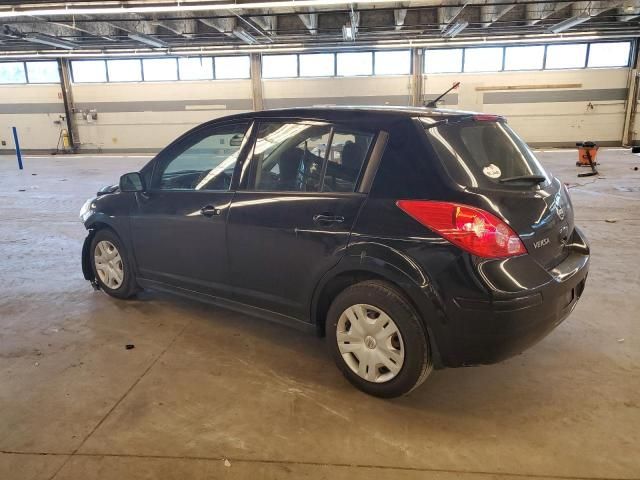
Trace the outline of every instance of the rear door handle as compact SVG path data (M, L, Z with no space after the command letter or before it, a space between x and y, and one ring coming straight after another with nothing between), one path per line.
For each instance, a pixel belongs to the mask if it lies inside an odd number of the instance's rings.
M318 214L313 216L313 220L316 224L320 225L339 224L344 222L344 216L336 216L325 214Z
M204 216L208 217L217 216L221 214L221 210L211 205L206 205L200 209L200 213Z

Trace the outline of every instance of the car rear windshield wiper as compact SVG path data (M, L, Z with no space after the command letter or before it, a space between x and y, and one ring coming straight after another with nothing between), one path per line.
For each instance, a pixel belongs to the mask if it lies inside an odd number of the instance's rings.
M524 181L530 181L536 183L536 184L545 182L547 180L545 176L539 175L523 175L521 176L506 177L499 179L500 183L504 183Z

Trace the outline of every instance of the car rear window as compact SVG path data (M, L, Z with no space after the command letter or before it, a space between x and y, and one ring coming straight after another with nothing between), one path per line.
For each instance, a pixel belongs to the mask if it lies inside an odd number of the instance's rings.
M502 120L492 121L472 119L452 121L438 125L425 119L421 119L430 142L446 169L456 182L462 185L474 187L502 184L501 180L509 178L527 176L541 176L548 177L544 169L523 140ZM523 186L519 183L509 183L510 186Z

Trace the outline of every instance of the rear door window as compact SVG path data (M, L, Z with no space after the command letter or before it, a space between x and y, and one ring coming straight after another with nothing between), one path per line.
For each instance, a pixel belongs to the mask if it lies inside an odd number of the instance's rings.
M504 121L488 121L471 119L434 126L428 123L424 123L429 140L449 174L460 184L474 187L501 184L505 179L517 177L536 176L548 177L542 166L528 147Z
M253 151L253 179L250 183L256 191L325 192L354 192L358 179L374 138L374 134L318 122L273 121L260 123Z
M331 144L322 190L326 192L353 192L372 143L374 135L370 133L360 132L343 128L337 127L334 132Z
M260 124L253 153L253 158L255 169L254 189L260 191L294 191L315 192L320 191L323 167L326 149L330 138L331 126L326 124L282 122L266 122Z

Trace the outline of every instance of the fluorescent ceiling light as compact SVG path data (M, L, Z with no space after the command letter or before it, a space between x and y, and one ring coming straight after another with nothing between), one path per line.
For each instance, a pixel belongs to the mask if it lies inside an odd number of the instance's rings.
M345 24L347 25L343 25L342 34L343 32L343 40L346 41L355 41L357 33L357 27L355 27L350 24Z
M356 38L358 33L358 29L360 18L360 14L353 11L353 7L351 5L351 10L349 16L349 21L343 26L342 31L344 41L349 41L353 42Z
M469 25L469 21L458 21L453 24L451 24L446 28L442 34L444 37L453 38L465 29Z
M167 43L157 38L141 33L129 33L128 36L130 39L135 40L150 46L159 48L163 48L168 47Z
M549 31L556 34L563 32L575 26L588 21L591 17L586 11L580 14L562 21L549 27Z
M59 48L68 49L73 49L78 47L79 45L75 43L52 36L44 34L38 33L28 33L23 38L29 42L43 44Z
M252 35L247 32L247 31L240 27L235 27L232 32L232 35L248 44L252 45L258 43L257 39Z
M21 16L65 16L86 14L101 15L124 15L134 13L159 13L213 11L228 10L236 11L241 10L255 10L267 8L286 8L332 6L339 5L388 4L396 4L397 0L278 0L274 1L262 1L243 3L222 2L218 3L209 3L201 5L182 5L130 6L120 5L112 7L91 7L87 8L77 7L53 8L37 8L18 10L13 7L0 11L0 18L13 18Z

